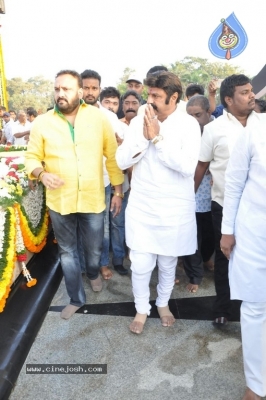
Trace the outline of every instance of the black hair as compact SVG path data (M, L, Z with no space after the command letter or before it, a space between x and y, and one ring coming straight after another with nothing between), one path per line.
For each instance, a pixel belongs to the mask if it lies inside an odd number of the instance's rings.
M258 104L261 113L266 113L266 101L264 100L255 99L255 103Z
M234 98L235 87L238 86L242 86L247 84L251 82L251 80L246 76L242 74L234 74L230 76L229 76L222 81L220 89L220 97L221 103L225 108L228 106L225 100L225 96L226 97Z
M147 78L149 74L151 74L161 71L168 71L168 69L166 67L161 65L162 66L155 66L149 69L146 75Z
M81 73L81 79L95 79L99 81L99 85L101 85L101 77L96 71L88 69L87 69Z
M36 110L32 108L28 108L27 111L27 115L32 116L34 116L35 119L38 115L38 114Z
M167 71L160 71L157 73L153 74L149 74L148 77L144 80L144 84L149 87L154 87L159 88L164 90L164 91L167 95L165 102L167 104L169 104L170 98L174 93L178 93L178 97L176 102L177 104L180 100L183 92L181 82L177 75L171 72Z
M204 110L207 112L208 112L210 108L210 104L208 98L202 95L193 95L188 101L186 105L186 109L187 108L191 106L195 106L198 105Z
M195 94L204 95L204 88L203 86L198 84L193 84L192 82L186 89L185 93L186 97L191 97L195 95Z
M139 102L141 105L141 99L142 101L141 97L136 91L132 90L128 90L122 97L122 101L123 103L125 99L131 95L135 97Z
M100 101L101 101L105 98L111 98L109 97L115 98L117 97L120 101L120 93L115 87L109 86L111 87L106 87L101 91L100 96Z

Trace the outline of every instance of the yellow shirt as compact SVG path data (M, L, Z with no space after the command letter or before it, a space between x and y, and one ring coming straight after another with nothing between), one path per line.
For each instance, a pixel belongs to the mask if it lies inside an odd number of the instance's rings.
M34 169L42 167L41 161L45 161L46 171L56 174L64 181L64 185L55 190L47 190L46 199L48 207L63 215L74 213L101 213L105 208L105 200L103 178L103 156L107 157L106 166L112 185L118 185L124 182L123 174L116 164L115 156L117 145L114 132L105 115L95 107L82 103L75 118L74 136L72 140L70 127L66 119L59 115L55 110L51 110L37 118L32 126L30 138L25 158L25 162L30 178L35 179L31 174Z

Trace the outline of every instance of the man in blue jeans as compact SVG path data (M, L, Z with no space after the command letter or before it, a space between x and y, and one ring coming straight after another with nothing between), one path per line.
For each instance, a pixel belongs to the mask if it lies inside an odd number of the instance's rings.
M115 185L115 191L111 202L111 187L109 174L105 166L105 159L103 159L103 177L105 189L105 201L106 207L104 213L104 234L100 264L100 270L102 277L106 280L111 279L112 276L112 272L109 267L109 248L110 244L109 223L109 211L113 212L115 216L119 213L121 208L123 195L120 188ZM101 77L96 71L90 70L84 70L81 75L83 87L83 99L87 105L91 105L99 109L108 119L113 129L115 134L119 133L121 123L120 123L115 113L102 106L98 99L100 95L101 87ZM96 284L92 284L93 291L97 292L102 289L102 281L100 280Z
M95 107L85 104L82 99L83 94L81 77L76 71L64 70L56 74L54 94L55 100L55 108L37 118L31 130L31 138L26 156L26 166L30 179L38 179L46 188L46 201L49 208L55 234L58 244L61 263L70 302L62 311L61 315L62 319L69 319L86 301L78 255L78 241L77 230L78 226L81 235L87 275L91 282L99 280L99 264L102 246L103 234L103 213L105 206L103 175L103 156L106 156L106 167L113 185L121 185L123 181L123 175L117 166L115 159L115 154L117 146L113 130L107 118ZM45 170L41 163L45 162Z

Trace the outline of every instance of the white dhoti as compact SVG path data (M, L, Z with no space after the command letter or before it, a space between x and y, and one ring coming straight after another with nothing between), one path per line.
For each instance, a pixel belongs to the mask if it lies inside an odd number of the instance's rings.
M135 302L135 306L138 313L143 314L150 314L151 304L150 306L149 300L150 294L149 285L152 272L155 267L157 259L158 269L158 281L157 290L158 296L156 300L156 307L163 307L167 306L171 295L174 284L176 266L177 264L177 257L158 255L150 253L142 253L131 249L130 253L132 276L132 285Z
M266 303L252 303L243 301L241 308L241 321L242 343L243 349L244 369L247 387L251 389L253 392L262 397L266 395Z

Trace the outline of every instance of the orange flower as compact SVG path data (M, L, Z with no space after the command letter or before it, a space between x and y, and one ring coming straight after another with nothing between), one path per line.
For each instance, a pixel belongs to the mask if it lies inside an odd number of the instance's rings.
M30 287L35 286L37 283L37 279L33 278L28 282L27 281L27 286Z

